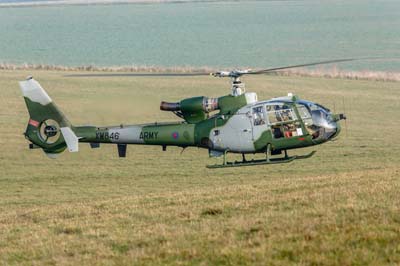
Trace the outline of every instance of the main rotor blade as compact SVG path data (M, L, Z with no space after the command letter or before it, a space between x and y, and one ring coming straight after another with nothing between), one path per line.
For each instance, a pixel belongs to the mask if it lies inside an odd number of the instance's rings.
M246 74L262 74L279 71L280 70L295 68L310 66L321 65L326 64L330 64L335 63L353 61L358 60L360 59L350 58L348 59L340 59L324 61L310 63L304 64L295 65L279 67L272 68L255 71L253 71Z
M206 76L210 75L210 73L200 72L197 73L195 72L191 73L103 73L83 74L75 74L63 75L66 77L127 77L131 76L136 77L170 77L191 76Z
M100 73L78 74L73 74L63 75L66 77L166 77L205 76L212 75L216 76L221 77L220 75L215 75L221 72L216 72L212 73L208 72L183 72L181 73L177 72L173 72L138 73L129 73L117 72L115 73ZM385 58L379 57L366 57L364 58L355 58L339 59L323 61L294 65L264 69L260 70L250 71L243 73L238 73L238 71L227 71L226 77L232 77L232 73L237 75L237 76L257 74L266 74L280 71L281 70L296 68L328 64L346 62L360 60L381 60Z

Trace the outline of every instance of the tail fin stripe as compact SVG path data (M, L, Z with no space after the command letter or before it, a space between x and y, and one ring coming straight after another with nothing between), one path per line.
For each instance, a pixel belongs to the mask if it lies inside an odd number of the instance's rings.
M36 127L38 127L40 123L38 121L31 119L30 118L28 123L33 126Z

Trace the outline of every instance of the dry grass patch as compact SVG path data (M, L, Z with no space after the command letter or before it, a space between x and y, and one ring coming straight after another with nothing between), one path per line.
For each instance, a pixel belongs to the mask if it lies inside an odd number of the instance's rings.
M392 82L377 82L276 76L272 77L249 77L246 81L248 88L254 88L261 100L293 91L304 98L329 106L345 97L348 101L349 133L347 137L316 147L318 152L313 158L282 165L210 170L203 165L213 163L204 150L188 149L182 155L180 149L172 148L163 153L159 147L129 146L127 159L118 159L116 147L105 145L96 151L82 145L78 154L64 154L57 160L48 160L40 150L29 151L22 134L28 118L16 81L30 75L31 71L2 71L0 73L0 83L4 97L0 98L0 119L2 123L0 145L0 264L9 265L144 265L284 265L291 264L324 265L379 265L400 263L400 198L398 194L400 187L400 145L397 135L400 125L393 122L400 112L398 83ZM63 77L64 72L50 71L32 71L34 75L74 123L111 124L174 120L173 115L157 110L161 99L172 101L200 94L216 96L227 92L227 84L224 80L205 78L142 78L80 79ZM308 153L309 149L297 153Z

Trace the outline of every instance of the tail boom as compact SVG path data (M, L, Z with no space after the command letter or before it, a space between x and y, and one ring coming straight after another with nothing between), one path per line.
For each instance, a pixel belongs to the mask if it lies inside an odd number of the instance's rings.
M80 142L99 143L133 144L154 145L162 145L181 146L186 147L195 145L194 138L194 124L172 123L167 123L165 124L155 124L133 125L122 125L115 127L91 127L86 126L80 127L75 127L74 130L78 137Z
M83 142L90 143L92 147L98 147L98 143L111 143L118 144L119 151L125 153L127 144L159 145L164 147L169 146L178 146L182 147L197 146L195 140L195 124L179 123L175 122L162 124L157 123L151 124L106 127L84 126L73 126L37 81L30 77L28 79L19 83L22 91L29 114L29 119L25 134L26 138L31 142L31 147L40 148L50 157L53 158L67 148L70 152L74 152L78 151L78 143Z

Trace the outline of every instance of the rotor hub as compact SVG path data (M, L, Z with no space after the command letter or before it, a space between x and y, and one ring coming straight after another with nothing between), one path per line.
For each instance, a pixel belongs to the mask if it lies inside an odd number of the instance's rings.
M240 77L232 77L231 86L231 95L234 96L238 96L244 93L245 93L245 83L242 83L240 79Z
M44 129L44 134L48 137L54 137L58 132L58 130L56 126L52 125L47 125Z

